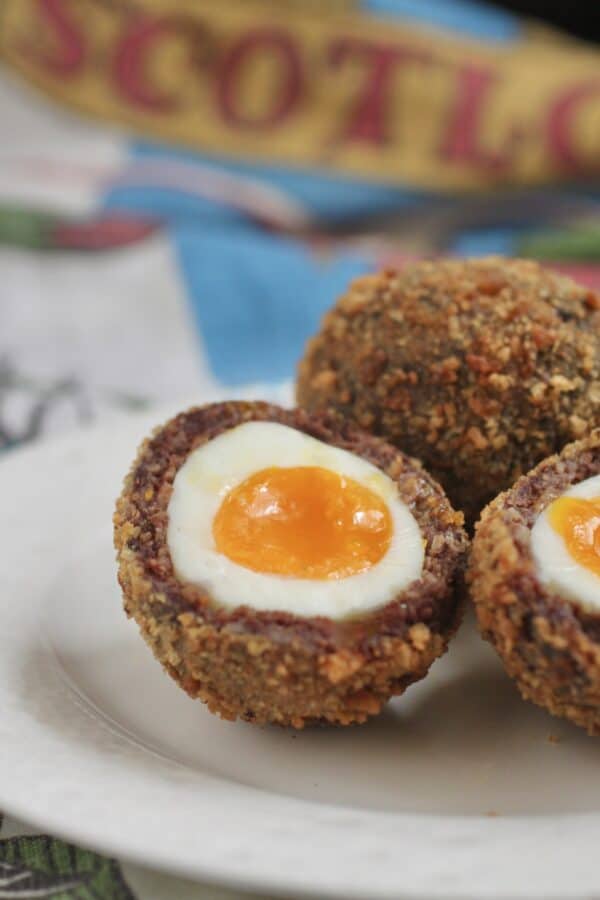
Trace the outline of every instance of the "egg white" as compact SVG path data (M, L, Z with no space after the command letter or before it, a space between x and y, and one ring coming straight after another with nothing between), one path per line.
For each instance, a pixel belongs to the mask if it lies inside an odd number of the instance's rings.
M562 595L578 603L595 611L600 609L600 577L583 566L573 559L563 538L553 527L549 519L547 506L539 515L534 524L531 535L531 548L541 581L554 589ZM590 499L600 496L600 475L583 480L560 495Z
M407 506L400 500L396 483L377 468L357 455L328 445L292 428L273 422L248 422L229 430L192 452L175 476L168 512L168 547L178 580L204 588L214 601L228 608L247 606L264 611L283 611L305 617L321 616L337 619L364 613L386 604L421 575L424 558L424 543L418 524ZM370 489L386 502L393 522L393 533L389 548L383 557L367 571L339 580L315 580L256 572L237 564L216 550L212 531L213 519L227 493L255 472L271 467L319 466L354 479Z

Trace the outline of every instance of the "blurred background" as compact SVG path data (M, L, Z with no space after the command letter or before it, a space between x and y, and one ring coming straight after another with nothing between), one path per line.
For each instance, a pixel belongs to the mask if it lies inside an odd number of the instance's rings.
M600 18L594 4L511 1L499 6L456 0L181 0L1 0L0 25L0 447L10 447L105 416L122 416L151 403L240 391L250 384L260 393L289 383L305 340L352 276L434 254L516 254L545 260L591 285L600 285L600 35Z

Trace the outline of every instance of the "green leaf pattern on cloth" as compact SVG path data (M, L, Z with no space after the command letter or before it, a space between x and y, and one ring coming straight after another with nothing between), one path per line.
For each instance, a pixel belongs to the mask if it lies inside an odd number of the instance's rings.
M125 881L117 862L60 840L43 835L16 837L0 840L0 900L27 900L37 898L52 898L56 900L136 900L134 895Z

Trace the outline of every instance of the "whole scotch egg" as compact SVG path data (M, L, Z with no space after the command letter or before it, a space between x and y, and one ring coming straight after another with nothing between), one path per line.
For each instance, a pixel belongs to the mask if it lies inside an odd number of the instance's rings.
M351 429L333 418L257 403L232 402L188 410L166 424L142 445L119 498L114 518L119 574L127 614L134 617L157 658L184 689L224 718L302 726L308 722L354 723L378 712L386 701L426 674L433 660L444 652L458 621L462 564L467 543L460 514L453 511L442 491L420 465L381 440Z
M320 330L308 343L298 371L297 400L308 411L332 409L364 429L377 434L417 458L443 486L454 506L464 512L468 525L475 523L483 506L541 460L600 424L600 296L570 279L528 260L489 257L480 259L424 261L399 272L388 270L356 279L323 320Z
M586 439L567 445L561 453L542 462L486 508L476 529L467 576L481 631L497 650L509 675L514 678L523 697L587 729L590 734L600 734L600 430L593 431Z

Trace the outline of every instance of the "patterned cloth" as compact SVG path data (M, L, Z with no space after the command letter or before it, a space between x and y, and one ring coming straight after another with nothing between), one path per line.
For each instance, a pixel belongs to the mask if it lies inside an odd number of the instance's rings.
M205 886L152 871L127 863L121 864L114 860L46 835L32 834L30 829L19 822L0 819L0 897L4 900L33 900L37 898L51 898L55 900L238 900L239 892L211 886ZM247 900L265 900L264 895L244 894Z
M352 176L347 158L339 156L345 175L331 170L332 149L314 148L323 166L289 166L237 159L228 161L126 136L110 125L96 125L53 106L5 70L0 77L0 450L102 418L122 417L143 406L259 382L281 385L291 378L304 343L324 311L352 277L382 265L402 265L408 259L430 253L520 253L552 261L589 284L600 286L600 191L595 188L531 189L485 195L444 195L393 176L395 162L388 160L389 180ZM137 900L224 898L239 895L195 885L113 861L47 836L32 836L25 825L5 819L0 830L0 898L54 897L63 900ZM406 19L414 29L423 17L448 30L450 53L453 34L476 42L485 58L499 46L523 50L524 27L513 17L459 0L369 0L337 4L387 17L400 36ZM78 66L76 24L67 18L77 5L51 0L10 1L0 13L0 52L35 81L29 62L14 59L19 10L40 19L26 40L48 27L51 52L58 45L64 56L53 58L54 95L60 95L59 73ZM460 76L463 121L447 148L451 162L471 154L488 179L494 180L493 158L473 142L478 103L486 86L478 72ZM382 111L374 94L363 115L359 139L376 143ZM378 165L375 150L357 161L357 171ZM100 16L120 5L85 0ZM587 72L591 51L577 48L577 65ZM348 51L337 45L332 64L341 66ZM440 42L440 36L425 28L418 40ZM256 142L257 157L269 156L271 147ZM293 138L282 144L282 158L296 147ZM570 44L561 48L561 64L568 67ZM562 155L576 152L558 135ZM153 34L147 21L137 40ZM65 80L65 100L75 87ZM407 171L420 160L406 158ZM586 94L569 101L580 105Z

